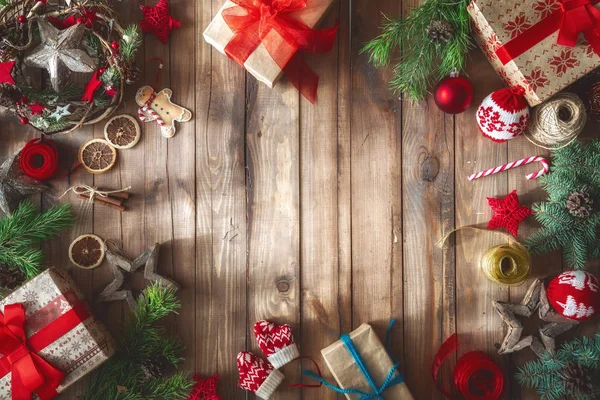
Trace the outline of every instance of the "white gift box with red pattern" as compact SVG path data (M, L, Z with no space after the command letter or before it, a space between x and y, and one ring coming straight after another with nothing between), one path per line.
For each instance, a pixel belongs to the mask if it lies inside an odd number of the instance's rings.
M534 106L541 103L599 66L600 41L600 13L593 4L598 0L523 0L519 1L475 0L470 3L468 10L471 17L473 34L476 40L495 70L508 86L521 86L525 91L525 96L529 105Z

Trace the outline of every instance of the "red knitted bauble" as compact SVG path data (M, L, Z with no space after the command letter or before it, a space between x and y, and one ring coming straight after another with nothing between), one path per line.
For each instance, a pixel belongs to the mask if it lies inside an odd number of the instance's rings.
M496 91L487 96L482 102L477 111L476 116L478 125L483 135L497 142L503 142L519 135L525 131L529 118L529 107L523 95L524 91L520 86L509 88L504 88Z
M237 358L237 362L239 373L239 377L238 386L243 389L253 392L259 397L263 399L268 400L282 382L284 378L283 374L277 370L268 362L249 352L240 352Z
M550 283L547 290L548 299L557 312L570 319L581 321L588 319L597 314L600 303L599 282L596 277L584 271L566 271L554 278Z
M294 340L291 327L287 324L281 326L265 320L257 321L254 327L255 336L261 349L271 364L277 369L299 357L299 352Z

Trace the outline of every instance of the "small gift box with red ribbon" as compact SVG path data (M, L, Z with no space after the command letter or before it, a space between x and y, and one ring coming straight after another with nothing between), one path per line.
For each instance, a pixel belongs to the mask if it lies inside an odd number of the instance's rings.
M312 29L322 18L334 0L228 0L220 10L204 32L204 39L219 51L240 64L258 80L272 88L283 73L304 96L314 104L316 98L318 83L318 77L298 52L323 53L332 49L337 33L337 25L332 28L319 30Z
M475 38L496 71L509 86L522 86L525 90L525 96L530 106L539 104L596 68L600 65L600 21L599 0L522 0L509 2L494 0L473 0L468 7Z
M0 399L29 400L35 394L41 400L51 399L79 379L99 366L113 354L115 346L111 337L105 329L90 312L82 296L66 272L51 268L34 278L5 298L0 303Z

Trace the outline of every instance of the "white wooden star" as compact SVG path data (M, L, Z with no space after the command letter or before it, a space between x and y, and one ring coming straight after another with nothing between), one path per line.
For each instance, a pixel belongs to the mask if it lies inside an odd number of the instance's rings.
M70 111L69 110L70 104L68 104L64 106L57 106L55 111L49 116L53 118L54 118L58 121L64 117L71 115Z

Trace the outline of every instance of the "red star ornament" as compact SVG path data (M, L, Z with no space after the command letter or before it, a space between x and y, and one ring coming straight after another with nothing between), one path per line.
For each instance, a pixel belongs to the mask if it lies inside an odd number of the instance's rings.
M171 30L178 28L181 26L180 22L174 18L169 13L169 5L168 0L159 0L154 7L144 6L140 7L144 15L144 19L140 23L140 27L144 33L154 33L161 43L166 44Z
M33 115L42 115L43 111L44 111L45 107L41 105L36 101L35 103L29 105L30 110Z
M517 195L516 190L514 190L502 200L494 198L487 198L489 206L492 207L493 215L488 224L487 229L491 229L504 228L509 231L512 235L516 237L518 233L519 224L529 216L533 214L533 210L520 205Z
M194 375L193 378L196 382L196 383L192 391L186 400L223 400L217 394L217 382L220 376L216 375L209 378L203 378L197 375Z
M99 75L99 71L96 71L92 77L88 82L86 85L85 91L82 97L81 101L93 102L95 93L102 84L102 81L98 79Z
M82 14L76 21L83 24L88 28L92 28L93 25L98 19L97 13L95 11L87 9L88 8L83 7L83 11Z
M15 61L7 61L9 62L4 62L0 63L0 83L4 83L15 84L15 82L11 74L15 64Z

